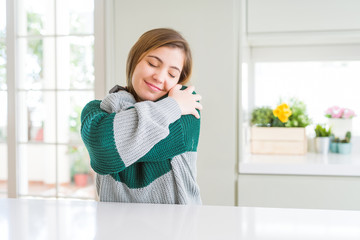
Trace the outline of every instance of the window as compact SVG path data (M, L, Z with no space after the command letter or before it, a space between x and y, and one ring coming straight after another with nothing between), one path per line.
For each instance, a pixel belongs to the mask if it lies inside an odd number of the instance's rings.
M349 108L360 114L360 96L357 92L360 86L360 61L307 61L295 62L256 62L254 67L255 95L255 106L270 106L274 108L279 102L280 98L285 100L294 97L302 101L306 104L308 113L314 124L319 123L327 123L327 119L324 115L326 110L330 107L337 106ZM360 118L353 118L353 124L352 135L360 136Z
M249 71L248 77L243 77L243 82L249 81L247 85L241 84L249 89L249 95L242 95L243 103L248 102L247 106L243 107L246 114L243 127L244 155L249 153L250 134L248 126L251 116L251 112L255 107L268 106L274 109L282 101L287 101L294 97L306 104L308 114L312 121L312 125L308 126L306 130L308 137L308 152L315 152L315 142L313 138L315 134L314 128L317 123L332 125L336 130L334 134L342 140L345 136L345 132L324 116L328 108L335 106L352 109L357 116L353 118L351 123L347 123L346 130L351 129L352 137L352 146L351 155L337 156L350 159L356 158L360 153L359 149L360 131L360 110L359 97L356 90L359 88L360 66L359 44L350 44L346 43L330 44L326 43L314 45L297 43L292 45L286 42L282 43L280 39L277 46L250 46L247 61L243 63L245 70ZM338 39L347 39L339 33Z
M15 45L17 56L7 56L15 58L16 84L14 94L17 100L16 115L18 134L15 148L18 154L19 168L17 173L19 196L94 198L93 173L89 165L89 157L80 137L80 114L83 106L94 98L95 91L94 68L94 0L69 1L45 0L17 1L16 17L17 23L15 34L16 38ZM2 74L2 62L0 57L0 85ZM0 115L0 128L3 128L3 115ZM0 182L3 178L0 171Z
M249 96L242 95L242 110L246 113L242 121L248 123L241 130L241 135L245 144L249 142L248 124L251 117L251 112L255 107L266 106L274 108L282 101L290 102L290 98L296 98L306 104L308 114L312 121L312 125L307 127L308 143L308 150L312 152L315 142L315 133L314 128L317 123L332 125L335 136L344 139L347 131L351 129L352 137L352 155L342 157L349 160L357 158L359 153L360 117L358 116L349 121L333 121L325 117L325 112L331 107L336 106L353 110L359 116L360 112L359 96L355 90L359 88L360 66L359 15L353 10L359 8L359 2L333 0L329 1L335 8L324 8L323 2L312 1L293 4L285 0L268 1L258 0L250 0L243 3L247 13L242 17L245 33L242 44L242 57L243 65L247 64L249 72L248 77L242 77L241 86L249 89ZM340 155L331 155L337 160ZM340 17L333 19L334 14ZM274 7L277 3L281 8Z

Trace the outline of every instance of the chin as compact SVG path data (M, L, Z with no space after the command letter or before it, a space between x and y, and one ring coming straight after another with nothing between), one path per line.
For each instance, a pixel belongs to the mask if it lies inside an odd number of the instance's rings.
M160 97L155 95L149 94L148 94L144 96L141 96L141 99L144 101L154 101L158 100L161 96Z

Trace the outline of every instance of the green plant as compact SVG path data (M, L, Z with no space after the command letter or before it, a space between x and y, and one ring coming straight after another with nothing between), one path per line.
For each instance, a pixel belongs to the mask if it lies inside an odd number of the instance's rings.
M86 151L83 146L78 147L76 146L69 146L68 151L69 157L70 155L71 167L71 175L73 176L74 174L81 173L86 174L90 172L90 167L88 157L86 153Z
M71 163L71 174L72 178L75 174L86 174L90 172L90 168L89 159L86 148L82 145L78 146L79 145L71 145L69 146L68 147L68 153ZM82 108L76 105L74 105L71 113L69 117L69 132L75 134L75 139L70 139L76 141L78 136L80 136L80 132L81 124L80 117Z
M71 133L72 132L80 134L81 122L81 118L80 120L82 108L79 106L75 106L77 105L73 106L73 109L69 117L69 121L70 127L69 129Z
M272 124L273 118L274 118L272 109L269 107L258 107L253 110L252 115L251 124L254 125L265 127L265 126L270 127Z
M288 120L285 124L285 127L305 127L312 123L311 122L311 121L307 114L306 105L301 101L295 98L291 98L289 102L290 109L292 113Z
M340 141L342 143L350 143L351 137L351 132L349 131L347 132L346 133L345 138Z
M328 128L328 130L324 124L317 124L315 128L316 137L330 137L332 133L331 127Z
M339 143L340 142L340 138L338 137L333 137L331 141L335 143Z
M76 174L76 173L85 174L89 173L89 167L87 163L80 159L76 159L78 160L75 160L72 166L73 173Z

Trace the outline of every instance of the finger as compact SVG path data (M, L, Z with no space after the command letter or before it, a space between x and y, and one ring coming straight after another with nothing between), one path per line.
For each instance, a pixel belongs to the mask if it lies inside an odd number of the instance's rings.
M192 93L195 89L195 87L194 86L190 86L185 89L188 93L189 92Z
M197 102L195 105L195 108L199 110L202 110L203 108L202 104L201 104Z
M200 116L198 112L199 111L194 110L196 111L192 112L192 116L193 114L198 120L200 117Z
M192 95L194 96L194 100L196 101L200 101L202 99L201 95L197 94Z

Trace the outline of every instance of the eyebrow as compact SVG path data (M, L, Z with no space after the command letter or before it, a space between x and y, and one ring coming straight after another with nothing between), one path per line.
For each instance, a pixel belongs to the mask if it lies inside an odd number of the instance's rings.
M160 62L163 63L163 61L158 57L153 55L149 55L146 57L151 57L156 59ZM177 70L181 73L181 71L178 67L174 66L171 66L169 67Z

